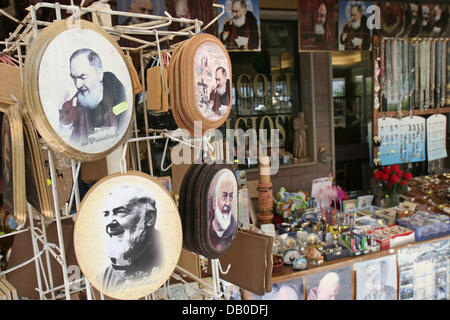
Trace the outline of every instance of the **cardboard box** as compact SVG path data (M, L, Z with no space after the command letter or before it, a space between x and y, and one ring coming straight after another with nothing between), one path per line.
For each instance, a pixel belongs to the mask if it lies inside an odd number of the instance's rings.
M99 180L108 175L106 158L104 158L99 160L91 162L83 162L80 170L81 178L84 182L89 183L94 183Z
M2 79L0 89L0 102L7 103L13 103L14 99L11 96L12 93L20 102L24 102L21 77L20 74L20 68L2 63L0 63L0 79Z

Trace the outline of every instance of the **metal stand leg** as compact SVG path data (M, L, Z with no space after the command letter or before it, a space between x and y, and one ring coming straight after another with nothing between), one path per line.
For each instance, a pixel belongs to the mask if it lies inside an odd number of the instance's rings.
M47 269L49 278L50 288L48 289L52 290L54 287L52 271L50 260L50 254L48 250L46 250L45 255L46 255ZM47 237L45 222L43 215L41 215L41 225L42 227L43 241L48 244ZM55 294L53 290L51 294L52 295L52 299L55 300Z
M38 247L37 241L33 232L34 228L34 223L31 206L30 204L27 204L28 214L29 212L29 218L30 222L32 243L34 256L37 256L39 252ZM36 274L39 292L40 298L42 300L46 299L45 298L42 288L42 281L40 271L39 261L36 258L35 263Z
M52 188L56 220L58 236L60 253L61 253L61 260L62 264L65 294L67 300L70 300L70 290L67 269L66 257L64 243L62 228L61 221L61 214L60 210L59 205L56 181L56 173L54 164L53 157L51 150L48 150L48 156L50 169L50 173L52 182Z

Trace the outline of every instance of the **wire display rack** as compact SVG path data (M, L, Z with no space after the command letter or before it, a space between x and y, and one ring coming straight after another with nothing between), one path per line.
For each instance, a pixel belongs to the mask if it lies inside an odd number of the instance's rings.
M21 79L23 79L23 68L26 61L26 48L37 36L41 29L49 26L51 22L39 20L37 13L44 8L54 10L56 21L61 20L64 13L69 15L68 20L77 25L86 14L92 14L93 22L99 24L109 35L138 43L137 47L120 47L127 53L133 52L139 54L140 66L140 82L145 89L145 65L153 58L161 60L164 53L173 51L178 44L171 45L162 50L160 44L178 37L192 37L211 27L224 13L224 5L213 4L221 12L202 29L203 22L197 19L174 18L167 12L162 16L150 15L111 10L108 4L109 0L102 0L95 3L104 5L84 7L85 0L78 6L71 1L71 5L62 5L58 3L41 2L27 7L28 13L23 20L19 20L0 9L0 13L17 23L17 27L6 40L0 41L5 47L0 55L6 55L17 61L20 69ZM54 208L54 219L48 220L41 215L36 217L30 204L27 207L30 226L26 228L20 227L14 232L1 236L0 238L12 236L29 231L32 239L33 257L15 267L1 272L0 276L34 262L35 266L39 296L41 300L70 299L73 294L84 291L88 300L96 300L93 289L88 280L82 275L73 279L69 276L61 222L66 219L77 219L70 213L74 200L77 212L80 205L80 197L78 185L81 163L70 158L73 181L70 198L64 208L60 208L56 177L55 160L51 150L44 142L41 147L47 150ZM142 133L138 128L136 115L133 120L132 137L123 144L120 162L121 173L127 173L127 151L129 143L134 143L136 147L137 170L142 171L139 143L145 143L150 174L154 176L150 143L156 140L165 139L164 155L160 165L162 171L167 171L172 165L164 168L164 161L169 141L178 142L196 150L213 150L210 141L211 137L190 137L181 130L155 130L150 127L147 112L147 100L143 99L143 109L145 128ZM231 266L223 269L218 259L213 259L210 266L213 280L212 285L178 265L171 278L190 286L187 277L203 286L203 289L192 288L213 299L221 299L224 295L221 284L220 274L226 274ZM113 16L134 17L147 22L127 26L104 24L99 17L109 18ZM57 261L62 269L64 285L56 286L53 282L53 274L51 266L51 256ZM56 223L58 244L48 242L46 227L52 223ZM178 31L166 31L167 27L174 22L183 23L186 27ZM169 280L163 285L165 298L170 299ZM154 36L154 41L143 40L141 36L150 36ZM155 299L154 293L144 298L147 300ZM18 102L17 98L12 95L12 100ZM164 91L171 90L163 85ZM100 293L100 299L106 298ZM161 82L164 84L164 74ZM47 270L43 267L46 262Z

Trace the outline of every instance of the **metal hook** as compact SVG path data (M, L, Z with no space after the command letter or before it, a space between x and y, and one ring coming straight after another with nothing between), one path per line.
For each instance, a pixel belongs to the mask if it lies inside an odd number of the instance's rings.
M223 5L217 4L213 4L213 7L216 7L221 9L222 10L221 13L208 23L202 30L204 31L210 27L212 25L219 19L224 15L225 11L225 6Z
M162 156L161 165L160 167L163 172L165 172L169 170L173 165L173 163L172 163L166 168L164 168L165 157L166 155L169 139L168 137L166 140L164 151Z
M228 273L231 267L231 263L230 265L229 263L226 269L226 271L223 271L223 269L219 259L215 259L217 260L217 265L221 274L225 274L224 275Z
M122 156L120 161L121 173L127 173L127 163L126 156L127 152L128 142L125 142L123 148Z
M162 58L159 40L158 33L158 32L156 29L154 30L155 34L157 47L159 60L161 64L161 68L160 73L161 71L162 86L164 94L168 95L170 91L170 84L168 89L167 87L166 89L166 84L163 67L164 67L164 64Z

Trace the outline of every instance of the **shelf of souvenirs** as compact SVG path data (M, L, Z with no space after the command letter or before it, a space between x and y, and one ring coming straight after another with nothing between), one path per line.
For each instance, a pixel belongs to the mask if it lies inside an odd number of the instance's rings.
M402 249L425 244L437 242L443 240L450 240L450 235L440 237L431 239L424 241L414 241L404 245L394 248L388 250L384 250L368 254L357 256L351 256L331 261L325 261L320 265L309 265L307 269L299 271L295 271L291 265L283 265L272 272L272 283L279 283L319 273L338 269L353 264L376 259L391 255L397 254L398 251Z
M272 283L277 283L286 281L311 274L330 270L358 262L374 259L394 254L400 249L413 245L417 245L444 239L450 239L450 173L412 178L408 184L408 190L398 196L398 204L392 207L370 206L360 209L356 208L345 211L333 210L325 210L321 208L308 208L289 221L278 225L278 233L274 238Z

